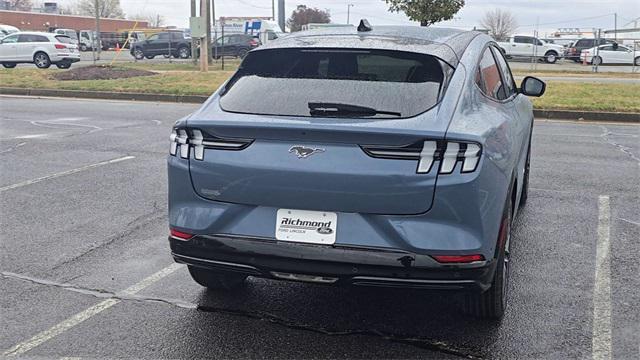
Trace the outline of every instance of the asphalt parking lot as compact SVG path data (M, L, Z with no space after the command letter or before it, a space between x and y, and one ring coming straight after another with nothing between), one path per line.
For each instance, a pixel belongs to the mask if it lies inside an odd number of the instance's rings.
M518 216L512 240L513 273L510 282L510 303L502 324L487 323L467 317L459 311L459 297L418 291L328 287L299 283L251 279L245 289L231 293L206 291L191 280L185 267L172 263L167 242L166 195L166 159L172 122L194 110L196 105L0 97L0 316L0 354L5 357L164 358L595 358L609 354L618 359L637 359L640 340L640 241L640 125L537 121L534 130L530 197L527 205Z

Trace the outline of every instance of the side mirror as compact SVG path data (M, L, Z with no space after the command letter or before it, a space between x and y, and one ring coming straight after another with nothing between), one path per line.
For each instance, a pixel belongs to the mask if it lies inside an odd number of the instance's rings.
M540 97L545 93L546 88L546 84L541 80L534 77L528 76L523 79L520 90L521 93L527 96Z

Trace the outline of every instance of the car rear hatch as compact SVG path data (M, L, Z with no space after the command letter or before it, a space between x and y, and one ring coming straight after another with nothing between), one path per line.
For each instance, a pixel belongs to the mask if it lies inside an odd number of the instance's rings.
M437 106L445 83L444 64L430 56L392 51L328 51L324 49L316 52L256 51L249 55L238 72L220 93L187 120L185 128L176 128L174 138L178 144L190 143L173 149L179 156L180 148L187 149L191 176L194 189L202 197L220 202L293 209L383 214L418 214L429 210L433 200L438 170L438 159L448 121L437 117Z

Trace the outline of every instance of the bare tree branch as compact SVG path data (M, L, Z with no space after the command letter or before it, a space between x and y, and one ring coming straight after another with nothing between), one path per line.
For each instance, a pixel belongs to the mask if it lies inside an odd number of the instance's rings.
M512 13L506 10L495 9L486 13L481 21L481 25L488 30L491 36L498 41L503 41L510 37L516 30L518 26L515 18Z

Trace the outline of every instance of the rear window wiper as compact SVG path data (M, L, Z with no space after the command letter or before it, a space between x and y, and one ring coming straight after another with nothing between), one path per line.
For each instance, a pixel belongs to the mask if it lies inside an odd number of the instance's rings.
M379 115L388 115L401 117L401 113L398 112L378 110L370 107L356 105L337 103L315 102L309 102L308 105L311 116L325 116L329 117L336 116L346 117L350 116L359 117L363 117Z

